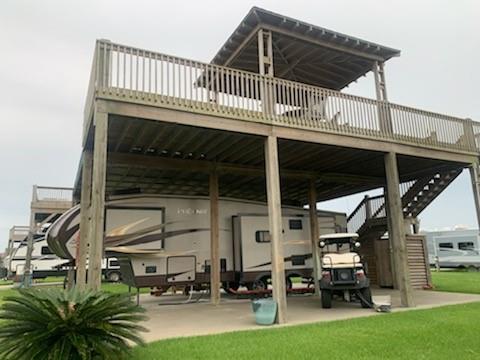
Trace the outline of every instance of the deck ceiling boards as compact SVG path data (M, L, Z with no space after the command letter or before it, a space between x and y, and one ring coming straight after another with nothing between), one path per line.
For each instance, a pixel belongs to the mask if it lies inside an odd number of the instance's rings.
M258 73L259 66L258 61L257 30L261 28L272 31L272 37L274 56L274 76L276 77L336 90L340 90L359 78L372 69L374 61L384 62L393 57L400 55L400 51L313 25L259 8L253 7L214 57L211 63Z
M109 152L130 153L181 159L224 162L231 163L260 166L263 162L263 141L261 137L204 128L193 127L179 124L165 123L119 116L112 116L109 125L108 146Z
M110 194L120 191L134 191L138 189L146 193L208 196L208 173L215 162L219 170L219 182L220 196L261 201L266 201L266 194L264 172L264 141L262 137L162 122L112 115L109 121L108 144L107 183L106 192ZM282 203L292 205L302 205L308 203L308 191L310 178L299 174L312 174L316 177L317 201L324 201L384 186L384 172L383 153L289 140L279 139L278 145L281 174ZM436 170L459 165L433 160L399 156L398 160L401 181L407 181L432 173ZM228 166L235 167L236 171L228 171Z

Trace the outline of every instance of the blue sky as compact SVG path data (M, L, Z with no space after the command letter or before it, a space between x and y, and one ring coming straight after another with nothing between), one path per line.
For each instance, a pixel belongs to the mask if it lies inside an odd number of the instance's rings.
M474 0L450 1L442 0L406 1L365 0L315 1L183 1L179 2L102 0L67 1L55 0L32 1L22 0L3 0L0 15L0 40L3 49L0 60L0 249L5 246L10 226L27 224L32 185L69 186L73 184L79 157L83 108L95 39L100 38L203 61L209 61L251 7L255 5L318 25L402 50L402 56L389 61L386 67L387 86L390 101L437 112L480 120L478 93L480 55L479 26L480 2ZM461 175L421 216L423 229L452 228L457 225L477 227L468 173ZM373 79L369 75L345 91L374 98ZM362 196L320 204L320 207L348 212L354 208Z

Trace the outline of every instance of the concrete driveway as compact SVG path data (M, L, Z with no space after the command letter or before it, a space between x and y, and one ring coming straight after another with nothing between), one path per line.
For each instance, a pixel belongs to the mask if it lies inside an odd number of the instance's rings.
M146 308L149 319L143 324L151 331L144 334L145 341L152 341L169 338L213 334L234 331L253 329L272 328L256 325L249 300L243 299L236 299L226 296L222 297L221 305L215 306L209 303L207 294L196 303L182 304L186 297L170 295L163 295L159 298L144 293L141 297L141 305ZM319 298L312 295L288 296L288 322L285 326L369 316L382 316L371 309L362 309L358 303L348 303L334 300L333 309L322 309ZM418 309L431 308L446 305L480 301L480 295L464 294L419 290L414 292L414 296L416 307L411 309ZM373 289L373 297L390 295L392 300L392 311L399 311L412 310L409 308L401 308L399 294L397 290L383 289Z

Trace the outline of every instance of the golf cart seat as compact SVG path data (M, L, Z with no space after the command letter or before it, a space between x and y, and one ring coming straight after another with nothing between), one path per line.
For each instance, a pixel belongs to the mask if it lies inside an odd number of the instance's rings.
M350 267L354 268L358 267L362 267L360 256L356 253L352 252L344 253L339 254L335 253L330 253L323 256L322 260L322 264L323 268L341 268Z

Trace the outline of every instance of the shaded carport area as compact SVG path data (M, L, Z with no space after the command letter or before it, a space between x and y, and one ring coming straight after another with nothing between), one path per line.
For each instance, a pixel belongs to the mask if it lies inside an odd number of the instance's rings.
M283 138L227 131L201 127L108 114L108 131L105 131L106 139L105 196L132 193L203 196L210 196L211 232L211 302L217 305L220 301L220 268L218 256L218 198L234 198L266 202L269 207L270 229L277 232L278 242L272 241L272 274L273 296L279 304L279 313L286 314L285 282L281 241L281 222L280 205L310 206L314 210L316 203L369 190L387 187L388 169L398 171L398 175L393 174L393 185L389 188L398 190L399 183L411 181L444 169L463 168L461 163L410 156L397 155L388 166L387 153L367 149L337 146ZM311 212L311 243L316 254L318 234L315 212ZM89 136L85 148L91 152L95 137ZM403 227L403 217L398 217L398 211L393 218L398 227ZM80 175L76 188L78 198L82 183ZM278 167L279 180L274 178ZM314 264L318 268L318 256ZM277 322L286 322L286 317Z

